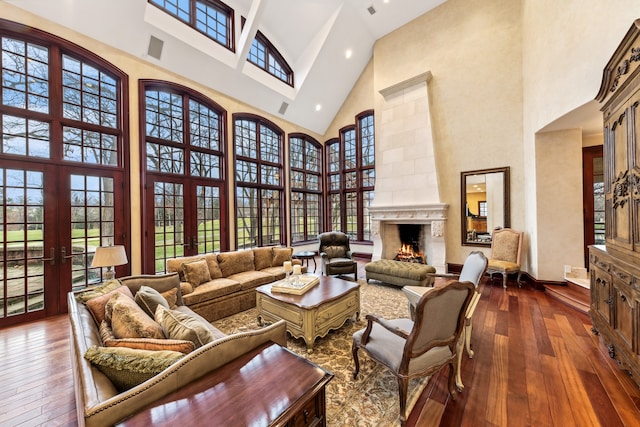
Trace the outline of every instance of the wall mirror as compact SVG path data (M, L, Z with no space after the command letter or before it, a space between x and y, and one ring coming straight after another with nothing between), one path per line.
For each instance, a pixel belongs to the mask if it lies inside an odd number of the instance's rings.
M462 245L475 246L491 246L491 231L498 227L505 228L510 227L509 171L509 167L498 168L461 172L461 215Z

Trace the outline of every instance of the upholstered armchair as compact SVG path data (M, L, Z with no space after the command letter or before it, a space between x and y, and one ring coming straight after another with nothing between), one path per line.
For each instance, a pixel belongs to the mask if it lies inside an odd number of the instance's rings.
M462 282L452 281L441 287L433 288L422 296L417 303L415 319L397 319L389 320L370 314L366 316L367 326L353 334L352 353L355 367L353 379L356 379L360 369L358 352L361 348L376 362L382 364L392 372L397 379L399 391L401 426L405 425L407 414L406 402L409 382L412 378L429 376L433 375L446 365L450 365L448 389L453 400L456 396L455 381L457 366L454 362L458 351L458 342L464 326L464 316L474 293L474 285L470 282Z
M357 281L357 263L353 260L349 242L349 236L341 232L333 231L323 233L319 235L319 248L318 252L322 261L322 270L325 275L349 274L353 273Z
M473 251L467 257L464 263L460 274L443 274L433 273L432 276L453 280L457 280L462 282L467 281L473 283L476 290L465 314L465 324L462 336L458 344L457 359L457 369L456 384L459 390L464 388L461 377L460 371L463 348L463 344L466 349L469 358L473 358L473 351L471 350L472 318L481 295L477 290L479 284L486 271L488 262L486 256L481 251ZM406 286L402 289L408 299L410 311L412 319L415 318L415 311L417 303L422 295L433 288L413 286Z
M521 274L521 261L523 238L523 232L514 230L509 228L504 228L499 230L495 230L492 236L491 253L488 263L487 272L492 279L495 273L503 275L503 288L507 288L507 275L517 273L517 282L519 287L521 286L520 282Z

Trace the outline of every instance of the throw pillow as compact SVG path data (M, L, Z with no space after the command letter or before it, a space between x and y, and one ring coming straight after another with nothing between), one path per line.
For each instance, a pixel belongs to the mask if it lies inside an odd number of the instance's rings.
M209 273L212 279L222 278L223 276L217 260L217 255L213 253L205 254L204 257L206 261L209 268Z
M179 289L175 288L161 293L162 297L167 301L168 307L169 308L174 309L177 305L177 292L178 290ZM155 315L155 310L152 316L153 318Z
M136 293L135 298L136 303L151 317L154 317L156 308L159 304L163 305L165 308L169 308L169 305L167 301L160 292L153 288L148 286L141 286Z
M212 333L207 327L203 325L201 321L194 317L180 311L167 309L159 305L156 310L155 317L156 321L161 325L166 337L170 339L187 340L192 341L196 348L198 348L214 340Z
M222 272L224 277L228 277L234 274L254 270L254 255L252 250L241 250L243 251L223 252L218 254L218 263Z
M103 346L108 347L125 347L137 349L158 351L163 350L177 351L182 353L187 354L195 349L193 342L186 340L158 339L152 338L132 338L116 339L111 328L105 320L100 324L100 335Z
M186 281L189 282L192 286L196 287L201 284L210 281L211 279L208 266L205 259L199 259L201 260L194 261L187 263L183 263L182 266L185 276Z
M290 261L292 256L293 248L273 248L273 262L272 266L282 266L285 261Z
M165 338L161 326L152 318L148 316L140 306L132 299L127 297L120 293L115 293L107 303L105 313L105 319L111 326L116 338Z
M94 365L110 379L118 391L125 391L153 377L166 369L183 357L183 353L172 351L154 351L134 349L123 347L104 347L92 346L84 354L85 359Z
M103 295L116 289L122 285L122 283L116 279L112 279L102 283L96 287L90 288L76 295L76 299L78 302L85 303L89 300Z
M106 305L111 297L114 293L119 292L133 299L133 296L128 286L123 285L105 294L91 299L85 302L85 304L90 310L95 321L98 326L105 318L105 309Z
M273 257L273 253L274 247L265 247L261 248L253 248L255 270L259 271L272 266Z

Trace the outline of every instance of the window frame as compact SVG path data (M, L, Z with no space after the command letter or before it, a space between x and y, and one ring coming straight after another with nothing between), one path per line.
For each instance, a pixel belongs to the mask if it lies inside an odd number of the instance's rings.
M235 202L235 238L236 249L247 249L255 247L284 244L287 234L284 210L286 197L284 184L288 178L284 166L284 144L285 132L276 124L261 116L249 113L236 113L232 115L233 131L233 157L234 171L233 175ZM256 231L255 242L240 244L240 227L239 222L244 216L239 215L238 191L244 188L256 191ZM278 206L277 218L279 223L278 241L267 241L264 230L265 224L263 217L263 210L265 206L263 191L276 191L280 194L277 200ZM256 123L255 134L257 138L255 147L256 157L238 155L237 121L246 121ZM261 131L262 126L278 135L278 161L276 162L266 160L261 157L262 150ZM241 161L255 166L256 174L256 182L238 182L238 166ZM265 183L262 174L263 167L279 169L279 185Z
M234 9L219 0L189 0L189 22L164 7L154 2L154 0L147 0L148 3L154 6L183 23L184 23L194 30L231 51L235 53L235 32L234 27L235 23L234 14ZM197 8L198 2L212 8L226 16L226 36L227 42L226 44L199 28L197 24ZM161 0L165 2L169 0Z
M317 140L303 133L292 133L288 135L289 143L288 151L289 157L289 168L290 174L289 178L290 196L290 234L291 244L299 244L308 243L317 240L317 236L323 229L323 204L324 172L323 147ZM298 200L294 193L300 196L303 213L301 217L303 232L303 239L299 240L294 239L296 216L294 212L294 200ZM308 197L312 195L318 196L318 208L314 215L317 220L317 233L312 236L310 231L311 227L309 223L310 217L308 206ZM305 184L301 187L295 187L293 183L293 177L296 172L302 174L304 183L308 182L308 175L318 176L318 190L309 189ZM293 165L292 156L292 139L299 139L303 142L302 163L302 167L298 168ZM306 145L309 145L317 149L318 161L318 171L314 171L308 168Z
M363 141L362 120L370 117L375 121L375 116L373 110L366 110L355 117L355 124L345 126L339 130L339 137L328 140L325 144L325 182L327 198L327 205L325 209L325 222L327 230L343 231L348 234L353 241L365 244L372 244L370 215L365 212L365 201L371 202L375 185L364 185L363 174L373 170L375 182L375 153L373 162L363 165ZM350 140L350 133L354 134L353 142L356 155L347 156L347 145ZM349 220L347 212L355 201L355 222ZM331 171L336 165L335 159L332 158L332 151L337 148L338 152L337 170ZM340 206L339 215L334 215L333 205ZM356 157L352 165L347 166L348 157ZM339 185L338 189L332 188L332 181ZM374 142L373 147L375 151L375 134L373 134Z
M284 57L264 34L258 30L255 37L250 50L247 56L247 61L257 67L261 69L270 75L287 84L292 87L294 87L294 73L292 69L284 58ZM253 48L253 43L257 41L264 46L265 53L264 66L261 65L251 60L252 57L251 52ZM286 79L284 79L270 70L269 63L271 57L282 69L286 75Z
M139 81L140 140L140 158L141 178L143 189L141 196L143 229L155 231L155 198L153 186L157 183L182 186L183 216L185 239L182 243L184 255L195 255L214 251L201 250L204 246L208 247L216 243L208 240L200 242L198 197L197 190L205 188L217 188L219 200L219 228L218 251L229 250L228 224L229 220L228 208L227 181L228 173L226 148L228 139L226 110L212 99L188 87L168 81L145 79ZM147 130L147 91L160 91L181 97L181 135L180 142L148 135ZM191 144L191 100L218 114L218 147L214 149ZM161 170L148 170L147 165L147 143L156 143L164 147L169 147L182 150L183 167L179 174ZM215 177L193 174L191 165L192 153L202 153L219 156L219 176ZM157 269L155 253L156 249L155 240L147 232L142 234L143 271L149 274L161 273Z

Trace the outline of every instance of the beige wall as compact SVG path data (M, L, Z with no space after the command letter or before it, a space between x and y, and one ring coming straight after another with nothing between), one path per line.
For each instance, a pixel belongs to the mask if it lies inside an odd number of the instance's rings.
M522 95L520 2L508 0L489 0L481 2L471 2L463 0L451 0L378 41L374 51L374 76L377 112L383 99L377 91L430 70L433 76L429 84L430 105L441 202L449 205L446 229L447 262L462 263L469 252L478 248L461 245L460 172L486 168L511 166L512 206L518 206L523 202L522 191L523 157L522 152ZM512 225L517 228L524 227L524 215L519 209L512 209Z
M563 264L575 263L581 267L582 241L568 244L567 235L580 235L583 225L582 211L575 209L573 197L560 193L540 197L544 191L535 187L548 182L551 178L543 175L552 173L554 182L566 183L568 192L572 194L581 192L581 163L570 163L552 170L548 166L554 162L547 135L535 135L539 130L556 119L580 107L594 99L598 91L604 67L635 18L640 17L640 3L634 0L569 0L565 1L547 0L523 0L523 25L524 155L526 160L524 193L526 198L523 205L526 215L525 233L530 239L527 254L528 272L538 279L562 280ZM562 212L565 228L559 239L547 232L554 228L555 216L550 213L550 209ZM559 150L569 153L574 151L577 143L573 137L566 141L559 137L554 143L567 145ZM579 145L590 145L599 136L589 136ZM550 259L549 253L560 254L558 258Z

